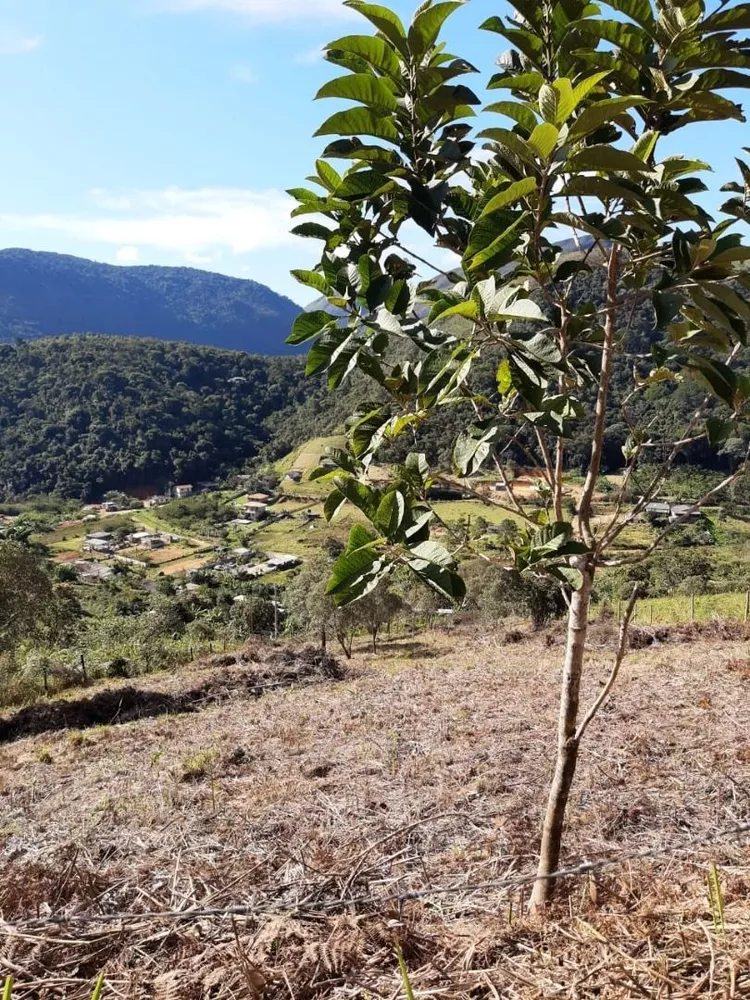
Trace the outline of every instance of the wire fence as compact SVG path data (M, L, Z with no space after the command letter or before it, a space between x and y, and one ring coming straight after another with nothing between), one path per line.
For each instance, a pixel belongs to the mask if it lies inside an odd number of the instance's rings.
M14 922L0 921L0 933L21 934L51 927L86 925L118 925L111 933L118 933L128 926L161 921L179 923L240 917L287 916L324 916L364 908L379 909L438 896L468 894L486 891L511 892L533 885L540 876L529 873L497 880L440 887L427 887L395 893L350 895L335 899L306 899L290 904L257 903L215 907L192 907L181 910L132 912L51 914ZM594 861L583 861L575 865L559 869L542 877L548 881L590 875L630 862L674 857L683 852L750 838L750 821L723 830L685 839L678 843L634 851L622 851Z

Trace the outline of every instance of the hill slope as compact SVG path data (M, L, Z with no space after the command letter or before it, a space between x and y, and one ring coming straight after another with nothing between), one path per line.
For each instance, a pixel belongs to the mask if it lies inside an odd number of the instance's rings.
M0 343L10 343L20 337L27 339L86 331L184 341L263 354L291 353L284 343L300 307L259 283L195 269L148 266L114 266L59 254L10 249L0 251Z
M56 491L65 496L93 498L110 489L161 488L169 482L207 480L242 465L272 438L266 422L273 413L300 405L316 386L302 378L301 361L295 358L267 358L180 343L166 343L150 339L74 335L0 346L0 495Z

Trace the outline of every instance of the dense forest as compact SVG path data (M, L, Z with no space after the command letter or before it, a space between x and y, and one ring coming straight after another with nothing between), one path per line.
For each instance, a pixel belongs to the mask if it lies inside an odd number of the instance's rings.
M301 403L314 386L302 378L301 361L294 358L264 358L241 353L153 340L79 335L0 346L0 492L6 496L55 491L66 497L96 498L109 489L163 488L167 483L210 479L241 466L271 440L267 420L274 412Z
M15 249L0 250L0 343L83 331L174 340L268 355L295 353L283 343L300 309L295 303L256 282L190 268L147 266L111 266L72 256Z
M96 498L109 489L162 488L171 482L213 479L255 461L280 457L311 437L340 429L353 415L385 403L373 395L372 384L355 373L347 384L330 394L320 378L304 379L302 358L267 358L180 343L89 335L77 335L0 345L0 493L5 497L54 492L66 497ZM621 331L628 354L615 372L611 416L606 429L604 469L613 472L622 466L622 447L630 433L619 404L633 387L633 368L645 375L654 363L650 356L651 345L661 339L648 297L635 296L627 327ZM656 383L629 404L630 414L654 416L653 434L681 432L703 395L704 387L697 381ZM384 452L384 458L396 461L415 448L426 452L431 460L450 468L452 442L470 412L468 404L439 409L428 423ZM699 441L685 451L684 461L717 471L731 467L746 448L743 441L731 439L718 451ZM575 424L567 453L569 469L584 472L589 457L589 427ZM500 351L487 349L477 366L475 390L492 396ZM602 275L596 270L578 277L578 295L594 304L602 300ZM506 451L503 458L524 466L530 464L535 446L531 431Z

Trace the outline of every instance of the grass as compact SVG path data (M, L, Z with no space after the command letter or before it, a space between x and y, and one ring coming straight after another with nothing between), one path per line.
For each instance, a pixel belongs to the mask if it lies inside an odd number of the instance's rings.
M694 609L694 620L698 622L718 621L745 621L745 614L747 597L745 593L724 593L716 594L696 595L693 599L689 596L675 596L642 600L637 606L633 622L640 625L657 624L683 624L691 621ZM623 607L626 602L620 602Z
M17 969L17 999L30 1000L43 982L47 1000L89 1000L92 973L106 966L111 995L138 996L145 984L155 996L267 997L406 996L455 1000L503 995L519 1000L574 996L579 1000L632 1000L643 996L723 998L747 996L750 913L746 891L749 852L738 842L680 851L670 858L639 861L561 884L559 899L543 925L527 918L523 893L495 889L504 878L532 871L556 725L562 630L557 628L505 645L504 631L468 624L387 643L376 657L359 646L346 681L293 688L257 700L243 695L234 670L201 663L193 672L138 681L140 687L175 693L212 678L212 690L229 690L233 696L183 715L155 716L108 728L108 739L72 744L66 730L4 744L0 750L8 823L0 867L0 912L8 923L50 912L138 912L254 902L274 913L192 925L140 921L66 928L63 942L40 948L46 929L5 939L3 954ZM688 643L666 643L629 653L612 702L589 731L571 808L565 862L678 843L731 824L745 815L740 790L750 785L747 646L743 634L727 640L717 631ZM298 903L421 890L449 890L399 907L363 906L306 919L287 911ZM588 705L611 661L615 629L602 625L592 630L583 696ZM714 931L707 879L713 863L720 883L723 933Z

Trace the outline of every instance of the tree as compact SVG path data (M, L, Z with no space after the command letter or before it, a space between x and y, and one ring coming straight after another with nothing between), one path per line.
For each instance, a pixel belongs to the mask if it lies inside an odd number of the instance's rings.
M28 548L17 542L0 542L0 651L12 651L22 640L40 634L54 605L52 583L41 562Z
M468 478L491 462L508 489L497 505L516 513L525 527L510 549L517 571L550 577L563 589L568 609L557 756L542 833L539 868L531 905L540 909L550 897L561 850L565 812L583 735L606 697L624 656L624 636L602 697L583 714L580 692L592 589L597 570L638 558L617 553L616 540L656 494L684 449L700 441L713 449L740 432L750 400L750 377L735 368L750 322L750 276L740 268L750 255L733 226L750 220L750 168L743 160L716 219L699 202L708 165L691 154L665 154L664 143L696 122L745 121L740 106L721 92L750 85L750 44L742 33L750 27L750 6L721 3L709 12L701 0L607 0L601 7L582 0L511 0L515 15L492 17L481 26L509 45L488 85L502 97L483 110L497 122L471 135L476 95L457 79L476 70L468 61L448 54L438 36L460 2L423 2L407 29L388 7L347 0L377 31L340 38L326 46L326 60L345 71L317 94L352 102L326 120L316 134L334 137L316 164L315 189L295 188L296 215L316 217L296 227L296 233L322 242L321 260L313 270L293 272L299 281L325 297L329 306L298 316L289 342L312 342L306 372L326 372L329 386L336 389L355 368L375 385L374 400L349 420L347 449L331 454L338 469L316 473L333 484L325 510L330 517L346 502L356 505L371 525L353 527L347 548L334 565L327 591L341 604L364 596L398 565L404 565L448 599L464 596L455 554L433 541L429 486L447 472L412 454L390 484L373 486L366 473L382 446L419 428L448 406L470 413L454 444L453 473ZM648 457L656 466L632 508L619 503L604 524L593 517L593 500L613 439L606 432L611 405L628 436L623 445L625 489ZM500 456L513 443L543 472L542 509L524 508L504 474ZM683 385L695 379L702 391L686 425L679 428L668 408L652 406L653 387ZM563 475L569 458L587 468L575 516L564 506ZM628 349L629 319L638 308L651 310L654 331L643 351ZM475 374L486 357L497 359L494 391L479 390ZM747 449L735 470L697 500L702 506L739 476L747 463ZM584 292L594 281L602 290L601 308ZM571 233L573 252L564 253L558 240ZM425 280L416 288L410 281L419 267ZM475 157L477 139L484 140L484 159ZM455 266L443 264L445 250L453 252ZM428 236L440 257L422 248ZM649 549L658 550L670 524Z
M341 607L326 591L326 586L331 570L331 562L322 556L307 561L296 576L287 586L284 593L284 601L288 615L286 626L289 631L316 632L319 636L322 649L326 649L329 636L334 635L347 659L351 658L354 637L358 624L357 615L353 607Z

